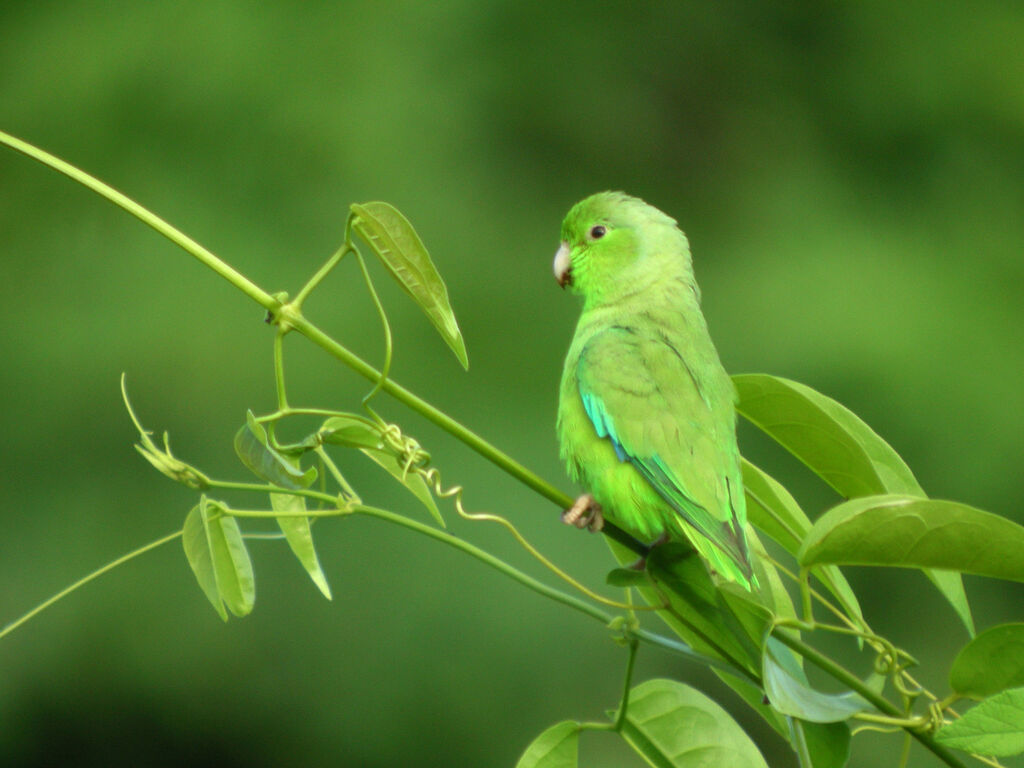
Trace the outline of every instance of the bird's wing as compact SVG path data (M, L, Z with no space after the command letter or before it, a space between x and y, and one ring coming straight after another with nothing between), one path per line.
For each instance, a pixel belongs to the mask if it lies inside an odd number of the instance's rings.
M732 436L734 414L731 401L724 403L664 335L624 326L615 326L598 333L586 343L579 359L577 375L582 403L599 437L610 440L620 461L629 461L669 505L699 535L690 539L713 564L719 559L697 540L702 535L720 549L734 565L729 572L738 567L746 578L751 574L736 496L743 493L738 474L738 458Z

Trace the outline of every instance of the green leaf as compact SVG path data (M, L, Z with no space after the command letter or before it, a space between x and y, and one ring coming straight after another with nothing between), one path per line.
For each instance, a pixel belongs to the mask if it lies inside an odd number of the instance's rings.
M841 504L826 512L812 527L798 555L799 562L806 566L821 564L847 564L942 569L1016 581L1024 581L1024 528L1002 517L955 502L923 499L910 496L886 495L856 499Z
M222 506L203 495L199 504L187 515L183 530L183 544L187 558L204 593L225 622L228 618L225 607L238 617L251 613L255 598L254 576L250 559L235 518L225 513Z
M200 501L200 511L204 524L219 596L234 615L241 617L251 612L255 599L254 575L250 559L236 519L223 513L223 507L203 496Z
M925 496L910 469L892 448L855 414L837 402L798 382L763 374L746 374L732 377L739 396L737 411L788 450L846 498L885 493L898 493Z
M1024 686L1024 623L1012 623L993 627L981 633L961 650L954 661L950 673L950 684L953 691L962 696L982 699L1006 689Z
M228 615L218 590L213 565L212 556L206 532L206 525L198 504L188 514L184 523L182 541L187 559L204 594L224 621L228 621Z
M306 510L304 497L288 494L270 493L271 506L275 511L293 513L286 516L278 517L277 522L294 554L305 569L317 587L328 600L332 599L331 591L320 563L313 543L310 518L296 514Z
M325 443L358 448L383 449L384 445L380 427L368 419L352 414L342 414L326 420L319 431L322 441Z
M446 527L444 521L427 484L421 475L413 471L407 471L403 465L395 455L389 451L363 447L362 452L379 465L385 469L408 489L427 509L441 527Z
M811 522L790 493L772 477L744 459L742 463L744 489L747 499L747 511L750 522L771 537L793 555L798 552L805 536L811 527ZM816 568L813 572L836 598L847 614L858 619L862 619L861 608L854 592L838 567L829 565Z
M968 711L959 719L939 729L934 738L941 744L975 754L1003 757L1024 753L1024 688L1013 688L986 699Z
M564 721L549 728L539 735L529 746L516 764L516 768L578 768L578 748L580 724L572 721Z
M754 744L736 722L717 704L695 689L672 680L657 679L642 683L631 691L621 735L650 765L659 768L702 768L709 766L736 768L768 768L766 763Z
M814 723L792 718L790 740L798 756L802 768L844 768L850 756L851 732L849 727L845 722L827 723Z
M889 493L925 497L924 493L913 474L895 450L854 413L837 402L798 382L763 374L749 374L732 377L739 396L738 412L787 449L845 498ZM960 575L924 572L953 606L970 633L975 630Z
M609 586L620 587L629 587L647 585L651 584L645 572L631 568L617 568L610 571L606 576L606 582Z
M308 487L315 479L317 475L316 469L311 467L304 473L285 457L270 446L266 432L252 412L247 411L247 422L236 434L234 441L235 450L244 465L259 477L282 488L299 489Z
M410 223L396 208L384 202L369 202L364 204L353 204L350 209L354 215L353 228L372 249L403 288L419 305L454 353L464 368L468 369L468 361L464 341L449 302L447 289L422 242Z
M855 714L874 709L871 705L858 694L852 691L836 694L826 694L813 689L808 683L805 675L792 651L774 638L769 638L764 656L763 677L765 692L772 706L781 713L813 723L835 723L847 720Z

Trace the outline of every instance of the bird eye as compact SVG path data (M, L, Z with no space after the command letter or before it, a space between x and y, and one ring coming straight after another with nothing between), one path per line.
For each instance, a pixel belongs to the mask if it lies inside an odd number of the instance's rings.
M595 225L590 231L590 237L595 240L601 238L605 235L607 231L605 226L601 225Z

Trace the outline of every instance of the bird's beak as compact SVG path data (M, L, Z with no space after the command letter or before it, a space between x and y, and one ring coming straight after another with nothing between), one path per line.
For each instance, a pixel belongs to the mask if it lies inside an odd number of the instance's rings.
M563 242L555 255L553 266L555 277L559 284L563 288L572 284L570 253L569 248L567 243Z

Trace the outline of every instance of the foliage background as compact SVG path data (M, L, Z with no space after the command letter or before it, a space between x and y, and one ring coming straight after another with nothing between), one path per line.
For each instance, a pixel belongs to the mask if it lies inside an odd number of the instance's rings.
M349 202L385 198L417 226L446 279L467 341L472 369L464 375L416 309L396 289L382 287L396 333L395 377L566 489L553 435L557 380L578 307L554 285L549 269L563 212L589 192L620 187L674 214L691 237L711 331L730 371L764 371L801 380L849 405L901 451L930 495L957 499L1024 521L1020 510L1024 301L1024 6L1005 2L564 4L463 0L440 3L112 2L0 4L0 127L54 152L129 193L269 289L295 289L338 244ZM319 547L336 599L324 602L281 544L254 543L259 597L253 617L222 626L196 587L179 546L167 547L106 577L5 639L0 659L0 752L6 764L171 764L511 765L532 737L559 718L596 718L617 700L624 655L597 625L520 589L458 554L371 520L318 524ZM121 370L144 424L170 432L177 452L214 474L244 476L230 442L247 409L272 408L271 333L245 299L136 221L63 178L9 151L0 152L0 266L6 323L1 338L0 621L8 621L87 571L180 525L194 496L157 476L132 450L133 430L118 398ZM447 479L467 486L467 505L508 514L542 547L597 584L610 561L601 542L556 525L556 511L420 420L390 404L385 410L432 450ZM851 577L874 624L921 658L923 681L941 691L947 662L966 636L950 611L919 574L854 571ZM344 265L306 306L310 316L358 351L379 361L380 334L352 263ZM354 408L366 385L298 339L288 340L294 402ZM711 688L754 734L772 765L792 765L783 744L702 670L644 648L637 680L667 674ZM742 432L743 450L787 481L814 514L834 500L792 462ZM980 626L1020 618L1021 589L967 578ZM351 466L351 477L366 499L417 515L421 512L371 467ZM852 766L891 761L898 737L856 739ZM620 765L612 737L586 737L586 765ZM454 526L513 559L520 553L499 530Z

